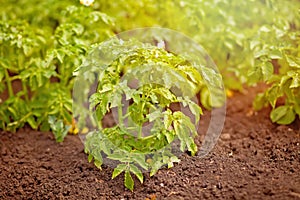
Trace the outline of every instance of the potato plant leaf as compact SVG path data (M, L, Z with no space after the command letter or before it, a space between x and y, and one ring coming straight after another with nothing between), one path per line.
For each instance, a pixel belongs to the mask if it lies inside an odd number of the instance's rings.
M131 172L127 170L126 172L125 170L124 183L125 187L130 190L133 191L134 187L134 182L130 173Z
M127 169L128 165L124 164L119 164L119 166L118 164L116 168L115 166L112 176L112 180L113 179L119 175L120 174Z
M272 122L275 122L279 124L289 124L295 120L296 115L294 111L290 106L286 105L282 106L280 106L276 108L273 110L272 111L270 115Z
M134 165L132 164L131 163L129 167L131 173L132 172L135 176L136 174L136 176L139 180L142 184L143 182L143 176L142 172L138 169L139 168Z

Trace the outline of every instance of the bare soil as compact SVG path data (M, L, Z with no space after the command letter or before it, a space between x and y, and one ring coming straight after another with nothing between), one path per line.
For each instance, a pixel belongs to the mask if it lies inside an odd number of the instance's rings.
M129 191L123 187L123 176L111 180L112 168L106 167L101 171L92 164L87 162L87 156L83 151L83 145L78 136L68 135L63 143L56 143L51 133L34 131L27 128L20 130L16 133L8 133L0 130L0 199L113 199L140 199L144 200L167 199L289 199L300 200L300 124L299 120L288 126L276 125L271 123L269 117L270 109L267 108L259 112L252 111L251 103L259 88L250 88L241 93L237 93L228 100L226 121L221 137L212 152L205 158L194 157L184 154L181 158L181 162L170 169L162 169L153 177L146 176L144 184L136 183L134 192ZM203 116L201 124L203 128L199 131L205 132L210 117L208 112Z

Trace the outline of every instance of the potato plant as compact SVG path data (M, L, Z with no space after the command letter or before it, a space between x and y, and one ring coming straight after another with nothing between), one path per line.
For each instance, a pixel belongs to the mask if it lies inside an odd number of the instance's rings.
M112 31L113 23L112 19L103 13L78 5L76 6L67 1L62 1L36 2L18 1L18 5L29 8L23 12L23 10L11 3L7 3L7 11L1 15L2 19L0 22L0 51L1 55L0 62L0 93L6 90L8 94L2 101L0 107L0 128L5 130L12 131L22 127L28 123L32 129L50 130L49 120L53 117L58 120L61 120L65 126L72 124L72 99L71 92L73 85L73 70L80 65L87 51L92 43L99 42L112 35ZM13 83L19 83L21 89L17 91L13 89ZM37 11L41 11L38 16L35 15ZM56 129L52 128L55 133L59 133ZM35 9L30 9L33 4ZM22 20L16 17L22 16Z
M174 162L179 162L178 157L174 153L175 141L179 140L178 150L182 152L186 149L194 156L198 150L194 141L197 131L198 124L202 110L200 106L192 100L198 92L207 86L207 82L204 81L203 74L205 74L205 78L214 82L217 87L222 86L222 80L219 74L215 73L214 69L204 66L200 66L184 57L167 51L163 48L147 43L142 43L133 39L126 41L114 38L95 47L85 62L76 72L77 78L74 89L75 108L74 112L81 130L87 127L93 129L90 125L86 124L86 119L91 117L91 121L99 127L88 133L85 142L85 152L89 154L89 162L93 159L96 166L101 169L104 158L115 160L119 163L115 168L112 177L113 179L124 171L124 184L128 189L133 190L134 184L131 173L135 175L143 184L143 175L141 170L149 170L152 177L162 166L172 167ZM114 113L114 109L116 124L111 127L105 127L101 120L110 113ZM180 110L171 108L176 104L188 108L193 117ZM97 87L90 95L89 88L95 80ZM89 100L89 107L85 108L87 96ZM144 129L146 124L149 129Z
M299 8L299 1L295 0L287 1L275 0L253 1L244 1L234 0L229 2L225 0L217 1L196 1L188 0L184 1L178 0L158 1L139 1L139 3L132 0L127 1L114 2L94 4L98 9L104 10L108 13L117 13L115 22L120 24L120 29L131 29L137 27L158 25L174 29L187 34L201 44L208 52L212 57L219 68L224 78L225 87L229 90L242 90L244 85L254 85L260 82L265 82L270 86L265 93L258 96L253 106L258 109L268 104L272 106L273 110L270 116L272 121L281 124L288 124L292 122L299 116L298 89L298 83L299 55L299 29L300 25ZM277 99L282 97L286 99L284 105L276 105ZM124 23L127 19L132 19L132 23ZM118 12L121 8L122 12ZM293 80L293 84L289 83Z

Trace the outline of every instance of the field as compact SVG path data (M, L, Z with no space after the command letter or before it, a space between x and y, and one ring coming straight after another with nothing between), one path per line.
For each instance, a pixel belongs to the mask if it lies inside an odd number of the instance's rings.
M105 2L101 0L89 1L43 1L4 1L0 11L0 194L0 199L228 199L300 199L300 28L299 1L264 0L260 1L225 1L221 0L201 1L157 1L153 0Z
M87 163L87 157L83 151L83 145L77 136L71 135L66 137L62 145L55 142L52 134L33 131L27 128L19 130L17 134L1 132L1 161L0 196L5 199L28 198L37 199L42 198L57 199L159 199L274 199L299 199L300 177L299 173L300 127L299 122L288 126L277 126L271 123L268 117L269 108L249 116L248 114L251 109L251 101L257 89L248 89L244 94L236 94L235 98L228 100L228 113L222 134L216 146L209 156L202 159L183 155L181 162L170 169L162 169L153 177L146 176L144 184L137 183L135 190L131 192L125 189L122 178L111 179L112 168L104 167L101 172L91 163ZM209 116L208 112L203 118L203 127Z

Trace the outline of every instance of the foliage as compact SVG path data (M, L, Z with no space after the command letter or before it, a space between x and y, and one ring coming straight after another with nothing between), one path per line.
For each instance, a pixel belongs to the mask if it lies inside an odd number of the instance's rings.
M50 0L44 1L30 0L9 0L1 2L0 20L0 129L15 131L26 124L34 129L47 130L52 129L57 140L62 141L72 121L72 90L74 83L73 71L80 66L93 45L101 42L116 33L135 28L157 26L174 29L186 34L204 47L212 57L223 75L225 84L228 90L242 90L244 84L255 85L261 82L266 83L267 87L265 91L257 96L254 102L254 108L259 109L271 104L272 109L270 116L273 123L290 124L300 115L300 28L299 0L286 1L278 0L243 1L237 0L139 0L123 0L113 1L95 0L92 6L89 1L83 1L88 7L72 0ZM122 55L118 50L114 51L116 58L101 75L98 91L90 98L91 110L95 110L97 118L93 123L98 123L110 111L116 109L121 113L121 102L123 98L133 102L129 107L125 116L119 115L117 126L90 133L87 138L86 149L90 162L93 158L96 166L101 167L103 161L101 151L109 158L120 161L113 173L113 178L124 172L126 187L132 190L134 186L131 174L135 174L139 180L143 182L141 169L150 170L151 176L163 165L170 167L179 159L171 153L170 143L179 138L181 152L186 148L194 155L197 149L193 139L196 133L193 127L199 121L189 121L183 113L170 109L170 104L179 103L189 108L193 114L202 112L184 93L194 94L199 92L202 105L209 109L215 102L210 97L210 92L201 75L197 73L191 64L181 57L153 46L143 46L135 50ZM160 79L157 84L145 82L142 87L131 88L129 83L120 78L122 74L140 75L143 80L148 80L147 73L137 66L143 66L150 71L157 62L162 66L156 73L170 75ZM144 136L141 127L146 123L155 124L152 136ZM221 80L211 69L202 68L210 77L210 83L216 83ZM179 96L172 90L170 82L176 78L179 88L183 88ZM135 129L125 128L124 121L128 120ZM156 150L150 159L145 154ZM126 45L138 45L134 40ZM78 127L83 122L79 120ZM123 156L124 150L127 156Z
M71 91L73 87L73 72L76 67L80 65L87 51L92 43L99 42L112 35L113 20L105 14L79 5L75 6L73 2L69 1L55 1L35 2L22 0L17 2L20 7L10 2L3 6L6 12L2 13L0 24L0 81L0 92L7 90L8 94L2 96L4 102L0 104L0 128L5 130L14 131L27 123L34 129L49 130L50 127L55 132L54 126L49 127L48 116L55 116L58 120L62 120L66 124L71 124L72 120L72 102ZM14 90L12 85L19 85L20 90ZM27 8L23 11L22 7ZM35 14L40 11L38 15Z
M105 10L108 14L117 13L116 18L116 23L120 24L119 29L125 30L143 26L159 26L171 28L187 34L201 44L213 58L220 70L224 78L224 83L228 89L235 89L242 90L244 84L253 85L259 82L264 82L270 84L269 88L255 100L254 107L258 109L269 103L273 109L271 116L272 121L281 124L287 124L292 122L299 113L299 94L298 85L299 45L299 32L300 22L299 7L300 5L298 0L285 1L277 0L247 1L231 0L233 1L219 0L206 1L201 0L191 1L193 0L141 1L137 2L132 0L126 1L103 3L102 1L94 6L101 10ZM277 115L281 109L275 109L281 105L276 105L277 100L281 97L285 97L284 105L290 108L283 114ZM284 120L280 120L273 116L277 112L276 116L285 116ZM131 20L130 24L125 22ZM293 81L293 84L288 82Z
M271 26L263 26L258 33L258 39L251 41L252 46L256 60L255 64L249 71L249 83L255 83L259 81L263 81L271 85L265 92L258 95L254 102L254 106L257 110L268 104L272 105L272 111L270 114L271 121L280 124L290 124L295 120L297 115L300 117L300 78L299 80L300 72L300 42L300 24L296 24L300 19L300 15L298 15L295 24L282 19L278 19L277 23ZM284 102L279 102L281 97Z
M95 59L88 60L78 70L78 88L83 88L79 84L85 85L91 77L86 75L95 65L100 68L96 92L90 96L89 104L90 115L96 116L93 121L101 122L103 117L114 110L117 110L117 125L101 129L88 134L85 145L85 152L89 154L89 161L94 160L95 165L100 168L103 162L103 155L110 159L121 162L114 170L112 179L124 172L125 177L124 185L129 189L133 191L134 183L130 173L135 174L139 180L143 183L143 176L140 169L149 170L152 177L162 166L172 167L174 162L179 162L177 156L172 153L172 145L176 139L180 141L179 149L183 152L187 149L193 156L198 151L193 139L197 134L196 128L202 113L201 107L190 99L199 91L198 86L205 85L202 76L195 66L180 56L169 52L161 48L133 40L126 41L114 39L96 46L90 57ZM184 112L172 110L171 105L176 103L188 108L195 117L194 123ZM105 66L102 60L108 60L106 54L110 54L113 47L113 60ZM84 107L76 104L80 108L76 114L80 115L81 119L86 119L87 115L82 115ZM144 124L152 125L149 131L143 129ZM215 78L213 73L208 73L211 79ZM122 109L127 101L128 105L126 110ZM131 82L136 80L140 80L132 86ZM104 58L96 58L96 55L102 55ZM207 71L214 70L201 66ZM118 50L125 49L126 53ZM78 119L80 125L82 120ZM99 127L103 127L100 123Z
M55 138L56 141L58 142L62 142L67 134L69 130L72 127L69 125L64 125L63 121L61 120L55 120L57 119L53 116L49 116L48 121L50 125L52 131L53 131Z

